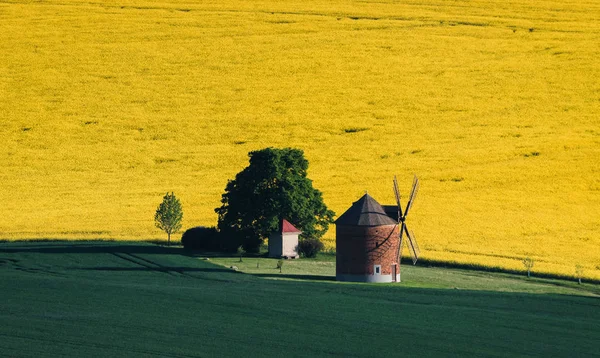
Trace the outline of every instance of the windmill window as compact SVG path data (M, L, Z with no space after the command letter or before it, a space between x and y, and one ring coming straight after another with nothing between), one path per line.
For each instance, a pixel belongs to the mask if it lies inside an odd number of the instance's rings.
M381 265L374 265L374 274L376 275L380 275L381 273Z

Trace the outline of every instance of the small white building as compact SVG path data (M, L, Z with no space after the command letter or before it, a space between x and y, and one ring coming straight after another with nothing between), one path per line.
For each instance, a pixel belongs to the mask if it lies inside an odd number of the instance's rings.
M281 219L278 230L270 235L268 241L269 257L280 258L298 258L299 256L297 249L298 243L298 237L302 232L293 226L291 223L284 219Z

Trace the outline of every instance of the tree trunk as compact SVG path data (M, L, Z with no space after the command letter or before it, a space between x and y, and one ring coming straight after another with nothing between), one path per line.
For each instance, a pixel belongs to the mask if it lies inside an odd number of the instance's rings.
M528 270L528 278L530 278L530 270Z
M170 238L171 234L169 232L168 235L168 242L167 246L170 246Z
M578 278L578 283L581 284L582 283L581 278Z

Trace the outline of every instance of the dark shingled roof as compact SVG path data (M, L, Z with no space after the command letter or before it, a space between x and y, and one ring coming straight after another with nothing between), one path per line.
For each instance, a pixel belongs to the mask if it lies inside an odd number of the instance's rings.
M397 222L398 220L398 214L399 214L397 205L382 205L383 208L386 214L387 215L393 220Z
M355 202L353 204L350 208L335 221L335 225L358 226L370 226L393 225L398 223L388 216L380 204L373 198L367 194L365 195Z

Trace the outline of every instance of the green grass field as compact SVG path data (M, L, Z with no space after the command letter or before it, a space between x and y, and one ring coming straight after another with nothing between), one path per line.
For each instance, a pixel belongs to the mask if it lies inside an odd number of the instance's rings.
M401 267L403 287L458 289L509 292L600 296L600 287L596 283L590 284L585 283L579 284L574 280L552 279L536 277L535 271L531 278L527 278L526 274L518 275L508 273L488 272L475 269L460 269L440 267L415 266L404 262ZM284 260L281 273L277 267L277 259L261 257L243 257L241 262L238 256L212 256L208 254L201 259L207 259L211 262L227 268L234 266L241 272L264 278L276 279L335 281L335 255L321 255L314 259ZM381 284L373 284L377 287Z
M168 248L142 243L110 242L10 242L0 244L0 338L0 355L13 357L106 356L190 357L197 356L398 356L405 352L414 356L519 356L568 357L597 355L600 347L597 338L600 334L600 299L579 295L593 293L594 285L579 292L571 285L561 295L538 287L537 294L522 292L498 292L509 276L496 280L491 273L486 284L480 277L456 270L417 268L405 269L405 283L394 285L343 284L322 280L275 280L237 272L187 254L179 248ZM442 275L464 276L462 280L479 282L477 289L459 289L435 288L430 286L444 286ZM284 270L293 265L286 261Z

